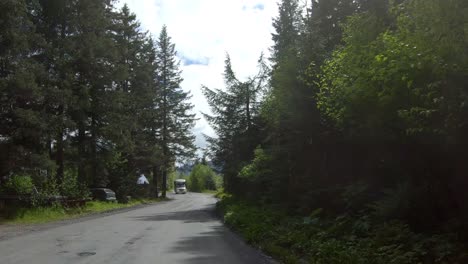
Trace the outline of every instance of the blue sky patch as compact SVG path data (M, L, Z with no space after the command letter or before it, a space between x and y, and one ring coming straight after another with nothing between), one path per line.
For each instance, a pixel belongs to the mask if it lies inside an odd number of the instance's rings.
M259 3L255 5L254 4L253 9L260 10L264 10L264 4L260 3Z
M209 63L209 58L205 57L195 58L191 58L183 56L181 59L182 62L184 66L197 65L208 65Z
M243 11L252 10L258 10L263 11L265 7L263 3L258 3L252 6L243 5L242 8Z

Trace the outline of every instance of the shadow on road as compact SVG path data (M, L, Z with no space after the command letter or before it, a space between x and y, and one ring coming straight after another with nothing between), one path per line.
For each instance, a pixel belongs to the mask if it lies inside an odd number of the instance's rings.
M170 252L174 253L183 252L189 253L193 257L183 260L183 263L197 264L208 263L229 263L226 259L225 253L216 246L216 244L219 244L219 239L223 237L223 228L219 226L220 227L212 227L212 231L201 233L200 235L191 237L187 237L179 241L175 246L171 248Z
M182 263L196 264L217 263L229 264L240 263L254 264L268 263L265 258L261 257L257 251L245 245L238 237L220 225L221 226L212 226L211 231L202 233L196 236L187 237L181 240L170 250L172 253L183 252L189 253L192 257L185 259ZM219 243L222 239L223 243Z
M211 221L216 220L216 217L214 209L211 205L203 208L194 210L177 211L173 212L163 213L159 213L152 215L147 215L132 217L133 219L141 221L171 221L169 220L183 221L184 223L207 222Z
M208 264L213 263L234 264L241 263L254 264L271 263L262 255L256 250L246 245L241 238L223 226L216 215L214 205L208 205L195 209L191 208L186 210L182 210L170 212L149 214L131 217L133 219L139 221L157 222L164 221L180 221L184 223L203 223L203 228L198 225L188 225L184 227L190 230L197 230L199 227L203 232L187 232L187 235L178 240L174 244L168 251L175 254L182 252L189 255L179 263L197 264Z

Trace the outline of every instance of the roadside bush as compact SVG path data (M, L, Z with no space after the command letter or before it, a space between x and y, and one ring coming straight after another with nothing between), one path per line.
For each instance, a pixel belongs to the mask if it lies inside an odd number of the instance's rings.
M55 172L55 169L47 171L43 171L42 173L36 173L32 175L32 177L33 183L37 190L37 192L46 195L59 195L60 191ZM37 194L36 192L33 193Z
M364 215L359 217L343 215L335 218L322 217L322 209L317 209L307 217L291 216L279 210L263 206L255 206L224 193L216 195L222 200L216 205L223 213L225 223L240 233L248 242L261 249L270 255L285 263L340 264L380 264L441 263L466 263L467 246L457 241L456 236L448 234L442 235L420 234L413 232L408 225L400 221L382 222L377 221L372 216Z
M20 174L16 174L12 176L7 180L2 189L2 193L3 192L7 194L28 195L32 193L34 186L31 176L27 174L21 173Z
M257 147L254 152L254 158L251 163L243 167L239 173L239 177L247 180L251 182L259 182L263 184L268 181L268 179L272 173L271 164L271 158L261 147Z
M221 177L214 172L209 166L201 164L197 164L193 169L189 176L188 181L188 187L190 191L197 192L201 192L205 190L216 190L221 187L222 183Z
M72 169L67 169L64 173L63 180L59 187L60 189L60 193L70 199L78 199L85 198L89 197L90 193L86 185L78 182L78 180L77 171Z

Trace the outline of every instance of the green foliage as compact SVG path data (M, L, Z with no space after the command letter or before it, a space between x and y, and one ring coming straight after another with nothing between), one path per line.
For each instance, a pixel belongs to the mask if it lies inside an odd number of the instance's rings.
M180 71L174 47L164 28L158 41L154 41L147 33L142 31L136 17L126 5L117 11L114 1L101 0L93 1L45 1L29 0L11 1L1 1L0 47L0 177L20 170L33 171L34 183L38 190L37 201L46 199L48 195L62 194L74 198L87 196L85 190L88 186L108 186L116 190L118 195L125 197L134 191L135 174L138 169L164 169L164 176L177 158L184 155L189 155L194 151L192 129L195 115L190 113L192 106L188 101L190 95L181 89Z
M32 178L30 175L23 173L19 173L21 174L15 174L9 177L9 178L6 182L2 187L1 191L7 194L28 195L32 194L34 186L33 183Z
M272 171L270 167L271 163L271 157L267 155L261 147L257 147L254 152L254 158L250 164L243 167L239 173L239 177L246 179L250 181L261 181L265 182L272 173ZM263 180L259 180L260 177Z
M59 205L55 204L48 207L43 207L39 205L33 208L24 208L26 207L16 208L6 213L7 218L7 222L23 224L36 223L42 223L62 219L66 219L66 212L65 208Z
M50 174L52 175L35 177L34 180L34 184L36 187L38 191L38 193L45 195L60 195L60 187L58 183L56 177L57 179L56 175L52 174Z
M260 115L260 104L267 80L267 68L262 54L258 62L258 73L244 81L239 80L236 76L232 67L229 55L227 55L225 61L225 66L223 75L226 89L211 89L203 86L202 91L210 106L212 114L204 114L205 118L217 133L217 137L207 137L207 141L209 145L209 152L214 163L222 168L224 188L231 191L238 191L242 190L237 174L239 169L252 158L254 148L258 145L260 138L260 133L259 128L262 122Z
M282 194L277 190L282 189L281 182L278 179L279 172L273 170L282 164L276 163L272 154L267 152L259 146L255 149L253 160L242 168L237 175L243 182L245 186L243 197L255 201L278 201L282 199L277 197Z
M174 181L175 179L179 179L183 178L182 175L178 175L177 170L176 172L175 168L172 168L169 172L167 180L167 188L168 190L172 190L174 187Z
M0 24L0 54L0 83L0 163L0 173L2 177L17 171L39 168L43 168L39 157L43 157L47 153L40 143L47 130L47 118L40 112L45 101L45 92L40 85L38 80L43 71L43 66L37 62L32 54L44 46L44 38L35 32L35 27L33 19L38 2L25 0L13 1L9 0L0 2L0 15L1 19Z
M158 137L158 144L162 152L162 187L162 197L166 196L166 187L173 184L166 179L172 165L177 158L182 159L193 156L195 150L194 141L194 136L191 131L194 125L196 119L195 114L191 113L194 105L189 101L190 97L190 92L184 91L180 85L182 81L180 68L180 63L177 59L177 53L175 49L175 45L168 34L166 26L164 24L156 44L156 51L155 64L156 68L155 75L156 82L158 89L158 96L155 109L159 109L155 119L161 126L153 131Z
M349 263L364 264L373 263L377 264L418 263L456 263L463 260L463 256L456 255L463 249L463 244L453 244L453 238L437 235L422 235L412 232L408 226L397 221L386 222L372 221L367 217L352 217L342 216L332 219L326 218L321 215L322 210L316 210L309 216L303 219L298 217L289 216L282 212L265 206L259 207L238 200L228 195L222 195L218 207L223 213L225 223L240 232L248 242L260 248L285 263L296 263L307 262L317 264L330 264Z
M221 176L217 175L208 165L200 164L196 164L189 175L187 184L190 191L195 192L201 192L205 190L216 190L221 187Z
M446 127L463 122L458 117L460 109L453 111L451 120L447 120L449 114L446 107L463 105L467 95L451 77L463 75L460 71L466 64L466 52L459 48L464 44L457 34L463 31L466 23L457 9L461 8L461 1L442 2L435 0L430 2L408 1L395 7L396 11L392 13L396 22L396 29L390 30L377 19L374 14L364 14L353 16L345 26L345 46L335 51L334 55L323 67L323 74L321 90L319 96L319 107L325 113L341 128L347 129L354 135L377 137L385 139L399 137L402 132L412 135L445 134L453 130ZM442 41L437 37L443 32L450 32ZM450 96L443 89L440 83L447 83ZM434 19L440 22L433 28ZM448 29L449 24L455 26Z
M279 14L273 21L271 70L261 55L258 72L245 80L238 79L227 55L224 70L225 89L202 88L213 113L204 115L218 136L207 138L210 156L222 170L225 190L259 203L276 206L301 215L288 217L281 209L257 208L222 194L227 223L237 227L247 239L288 263L304 261L317 263L465 263L454 256L461 250L457 239L468 238L467 168L468 100L468 2L464 0L405 0L307 1L304 7L296 0L282 0L279 4ZM3 192L32 195L32 205L47 205L49 195L65 195L71 198L85 197L88 185L110 186L123 199L135 191L136 171L152 169L155 182L161 175L163 195L176 175L170 172L176 161L189 157L194 151L192 128L195 121L189 94L180 87L182 80L175 47L164 26L156 42L141 30L136 17L126 6L117 11L109 0L71 1L3 0L0 4L0 177L24 170L31 175L18 174L2 184ZM221 180L208 166L198 165L189 177L188 187L195 191L220 188ZM459 238L452 235L453 229L460 233Z
M79 217L94 213L126 208L138 205L161 201L159 200L132 200L131 202L123 204L124 203L114 203L95 201L87 202L84 207L64 207L59 204L54 204L50 206L39 206L31 208L22 207L18 208L8 208L11 210L6 213L6 223L17 224L30 224L45 223Z
M78 181L78 175L77 171L72 169L69 169L65 171L63 179L59 187L61 195L68 197L70 199L75 199L86 198L90 196L90 193L88 188L87 185Z

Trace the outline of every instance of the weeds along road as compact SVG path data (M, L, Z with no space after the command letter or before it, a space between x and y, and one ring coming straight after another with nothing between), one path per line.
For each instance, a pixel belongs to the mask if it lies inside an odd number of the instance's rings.
M67 224L40 231L32 232L0 241L0 264L28 263L53 264L76 263L120 263L124 264L137 263L163 264L168 263L269 263L269 260L254 249L245 244L238 236L227 229L214 215L215 197L203 194L190 193L183 195L171 195L172 200L155 204L151 206L111 215L96 218L75 223Z

